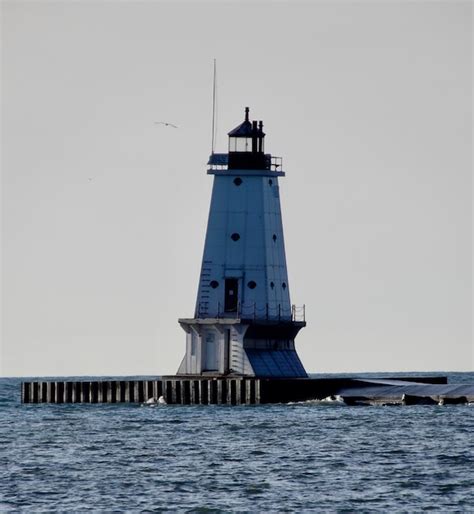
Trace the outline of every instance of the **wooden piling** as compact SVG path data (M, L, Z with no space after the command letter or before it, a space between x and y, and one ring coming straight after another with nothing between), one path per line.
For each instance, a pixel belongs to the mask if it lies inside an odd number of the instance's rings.
M90 402L93 403L99 403L99 385L98 381L92 381L91 384L91 389Z
M173 387L174 395L173 399L174 399L173 403L178 404L182 403L181 402L181 383L183 383L179 380L174 380L173 383Z
M153 395L149 396L158 399L161 395L162 397L162 385L161 381L153 381L152 386L152 394ZM158 386L160 386L160 390L159 388Z
M144 402L143 401L143 395L144 394L140 395L140 385L139 381L135 381L137 380L133 381L134 401L136 403Z
M256 379L254 383L255 393L255 398L254 403L256 404L260 404L261 400L261 384L259 379Z
M209 382L208 380L199 380L198 383L199 396L198 399L199 404L206 405L209 403L209 398L208 394Z
M224 391L223 384L223 380L216 380L217 386L217 404L222 404L223 402L223 397Z
M104 388L105 382L97 382L97 403L104 403Z
M193 405L197 404L199 401L199 382L194 380L193 379L190 383L190 389L189 393L190 395L189 400L190 398L190 404Z

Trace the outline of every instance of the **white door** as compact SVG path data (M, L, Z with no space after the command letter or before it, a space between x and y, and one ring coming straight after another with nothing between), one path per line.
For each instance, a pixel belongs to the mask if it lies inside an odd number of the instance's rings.
M205 360L204 371L218 371L219 367L218 362L218 343L216 340L215 333L211 332L207 332L205 340Z

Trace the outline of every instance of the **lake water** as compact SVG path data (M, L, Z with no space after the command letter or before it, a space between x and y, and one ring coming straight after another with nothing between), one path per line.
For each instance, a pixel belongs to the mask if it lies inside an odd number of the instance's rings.
M20 405L20 379L0 379L0 512L82 512L88 510L99 512L178 510L194 512L229 511L410 512L428 509L437 512L474 512L474 406L349 407L311 403L253 406L179 406L99 405ZM460 373L450 376L450 383L474 383L474 373Z

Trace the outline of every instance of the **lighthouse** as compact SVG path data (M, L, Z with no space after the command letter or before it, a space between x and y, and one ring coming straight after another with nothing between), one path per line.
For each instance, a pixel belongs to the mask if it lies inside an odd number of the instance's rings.
M306 325L304 307L295 307L291 302L285 251L279 189L279 179L285 176L281 158L265 153L265 135L262 121L250 121L247 106L244 121L228 133L228 153L212 153L208 162L208 174L214 176L212 195L194 317L178 319L186 334L186 352L178 371L178 375L245 376L281 378L308 377L295 349L295 336Z

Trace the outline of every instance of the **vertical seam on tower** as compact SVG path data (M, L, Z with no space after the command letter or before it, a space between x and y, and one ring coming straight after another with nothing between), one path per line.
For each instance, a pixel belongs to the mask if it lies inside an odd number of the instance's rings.
M268 191L267 184L268 178L262 175L261 180L261 187L263 206L263 221L262 225L263 229L264 263L264 279L265 295L266 303L268 303L270 298L268 292L268 263L267 244L266 235L267 237L266 222L266 213L267 209L266 192Z

